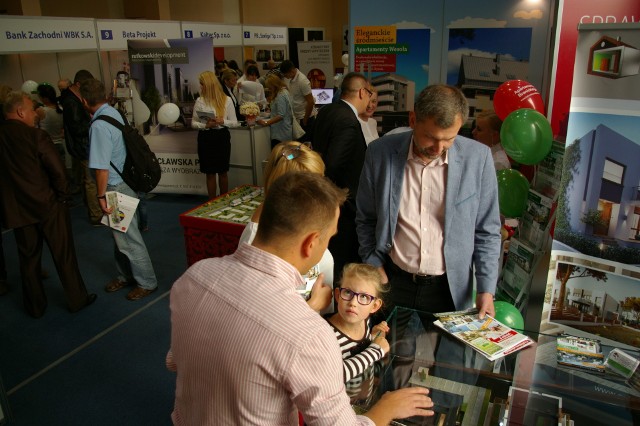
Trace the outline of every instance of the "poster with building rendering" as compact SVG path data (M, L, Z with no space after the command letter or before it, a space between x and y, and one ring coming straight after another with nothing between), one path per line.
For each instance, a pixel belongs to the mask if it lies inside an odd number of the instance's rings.
M640 24L592 24L579 27L570 116L568 124L564 166L559 192L556 224L540 331L546 333L566 332L573 335L599 338L605 347L620 347L637 356L640 345L640 166Z
M548 32L552 13L549 1L535 2L515 2L508 0L497 0L490 2L479 2L472 0L431 0L426 3L419 0L395 0L392 9L382 0L351 0L350 5L350 21L352 26L349 30L351 63L352 70L363 72L378 88L379 102L374 118L378 120L380 133L407 124L408 111L412 110L415 97L428 84L447 83L462 86L471 104L473 113L490 107L494 91L501 83L510 79L526 79L543 93ZM470 132L471 118L465 128Z

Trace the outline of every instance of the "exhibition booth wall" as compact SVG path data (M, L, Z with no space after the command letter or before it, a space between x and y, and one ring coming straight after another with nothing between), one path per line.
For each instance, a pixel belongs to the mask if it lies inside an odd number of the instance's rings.
M175 45L189 46L191 40L206 39L211 41L208 51L242 64L246 54L259 61L259 66L264 69L273 52L278 52L280 62L287 57L287 29L282 27L245 26L190 22L111 20L99 20L76 18L25 17L0 17L0 24L4 29L0 37L0 73L3 77L2 83L15 88L21 87L24 81L48 82L54 86L59 79L72 78L79 69L87 69L110 88L119 73L125 72L134 78L130 99L122 100L129 119L139 126L148 119L148 115L142 120L136 117L136 106L147 85L158 89L162 104L168 102L179 104L181 109L195 98L185 99L187 93L197 96L199 89L197 76L200 72L213 69L213 54L193 56L191 64L188 58L180 64L151 63L151 67L132 63L128 43L139 41L149 42L155 46L169 46L169 40ZM155 192L206 194L204 175L199 173L196 150L196 132L190 130L188 121L183 119L183 128L158 126L146 138L163 166L163 177ZM269 129L238 128L232 130L232 152L229 182L231 187L262 183L262 161L267 157L270 146Z

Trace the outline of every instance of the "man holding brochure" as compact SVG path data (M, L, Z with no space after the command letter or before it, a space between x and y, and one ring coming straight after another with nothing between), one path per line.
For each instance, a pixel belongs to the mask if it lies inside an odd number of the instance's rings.
M113 212L107 205L106 192L111 190L137 199L137 194L124 181L111 165L112 162L119 170L123 169L126 156L126 149L121 131L105 121L95 119L101 115L107 115L124 124L119 112L108 104L103 83L95 79L90 79L82 83L80 89L84 106L93 116L89 133L90 143L89 167L95 170L98 199L102 212L107 215ZM116 264L118 276L106 285L105 291L114 292L130 285L136 285L127 295L127 300L138 300L147 296L157 290L157 279L145 244L138 226L137 212L125 232L118 230L112 229L112 233L116 247Z

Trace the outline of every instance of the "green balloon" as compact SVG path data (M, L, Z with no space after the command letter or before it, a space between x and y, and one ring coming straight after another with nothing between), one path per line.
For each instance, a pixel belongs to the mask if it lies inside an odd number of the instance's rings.
M524 330L524 320L519 310L514 306L506 302L502 301L495 301L494 304L495 310L495 314L494 318L511 328L520 330Z
M511 218L520 217L524 213L526 206L529 188L529 182L519 171L512 169L502 169L497 172L499 207L500 213L506 217Z
M535 110L526 108L521 108L510 113L503 122L500 133L501 141L505 151L513 160L526 165L530 165L537 164L547 156L551 149L553 137L552 129L545 116Z

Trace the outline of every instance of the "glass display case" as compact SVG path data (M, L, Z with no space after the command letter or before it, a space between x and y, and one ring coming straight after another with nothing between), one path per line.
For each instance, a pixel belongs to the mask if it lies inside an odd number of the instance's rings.
M557 364L556 336L522 331L535 341L533 345L492 362L471 347L454 338L448 333L433 325L435 317L430 314L397 307L387 319L390 329L387 339L390 345L390 354L346 385L354 410L359 413L365 412L386 392L409 386L422 386L430 389L430 396L435 404L433 417L419 417L397 420L392 424L403 425L598 425L629 425L640 424L640 394L621 376L608 369L601 373ZM602 352L605 359L613 348L603 344ZM639 353L625 349L635 360L640 357Z

